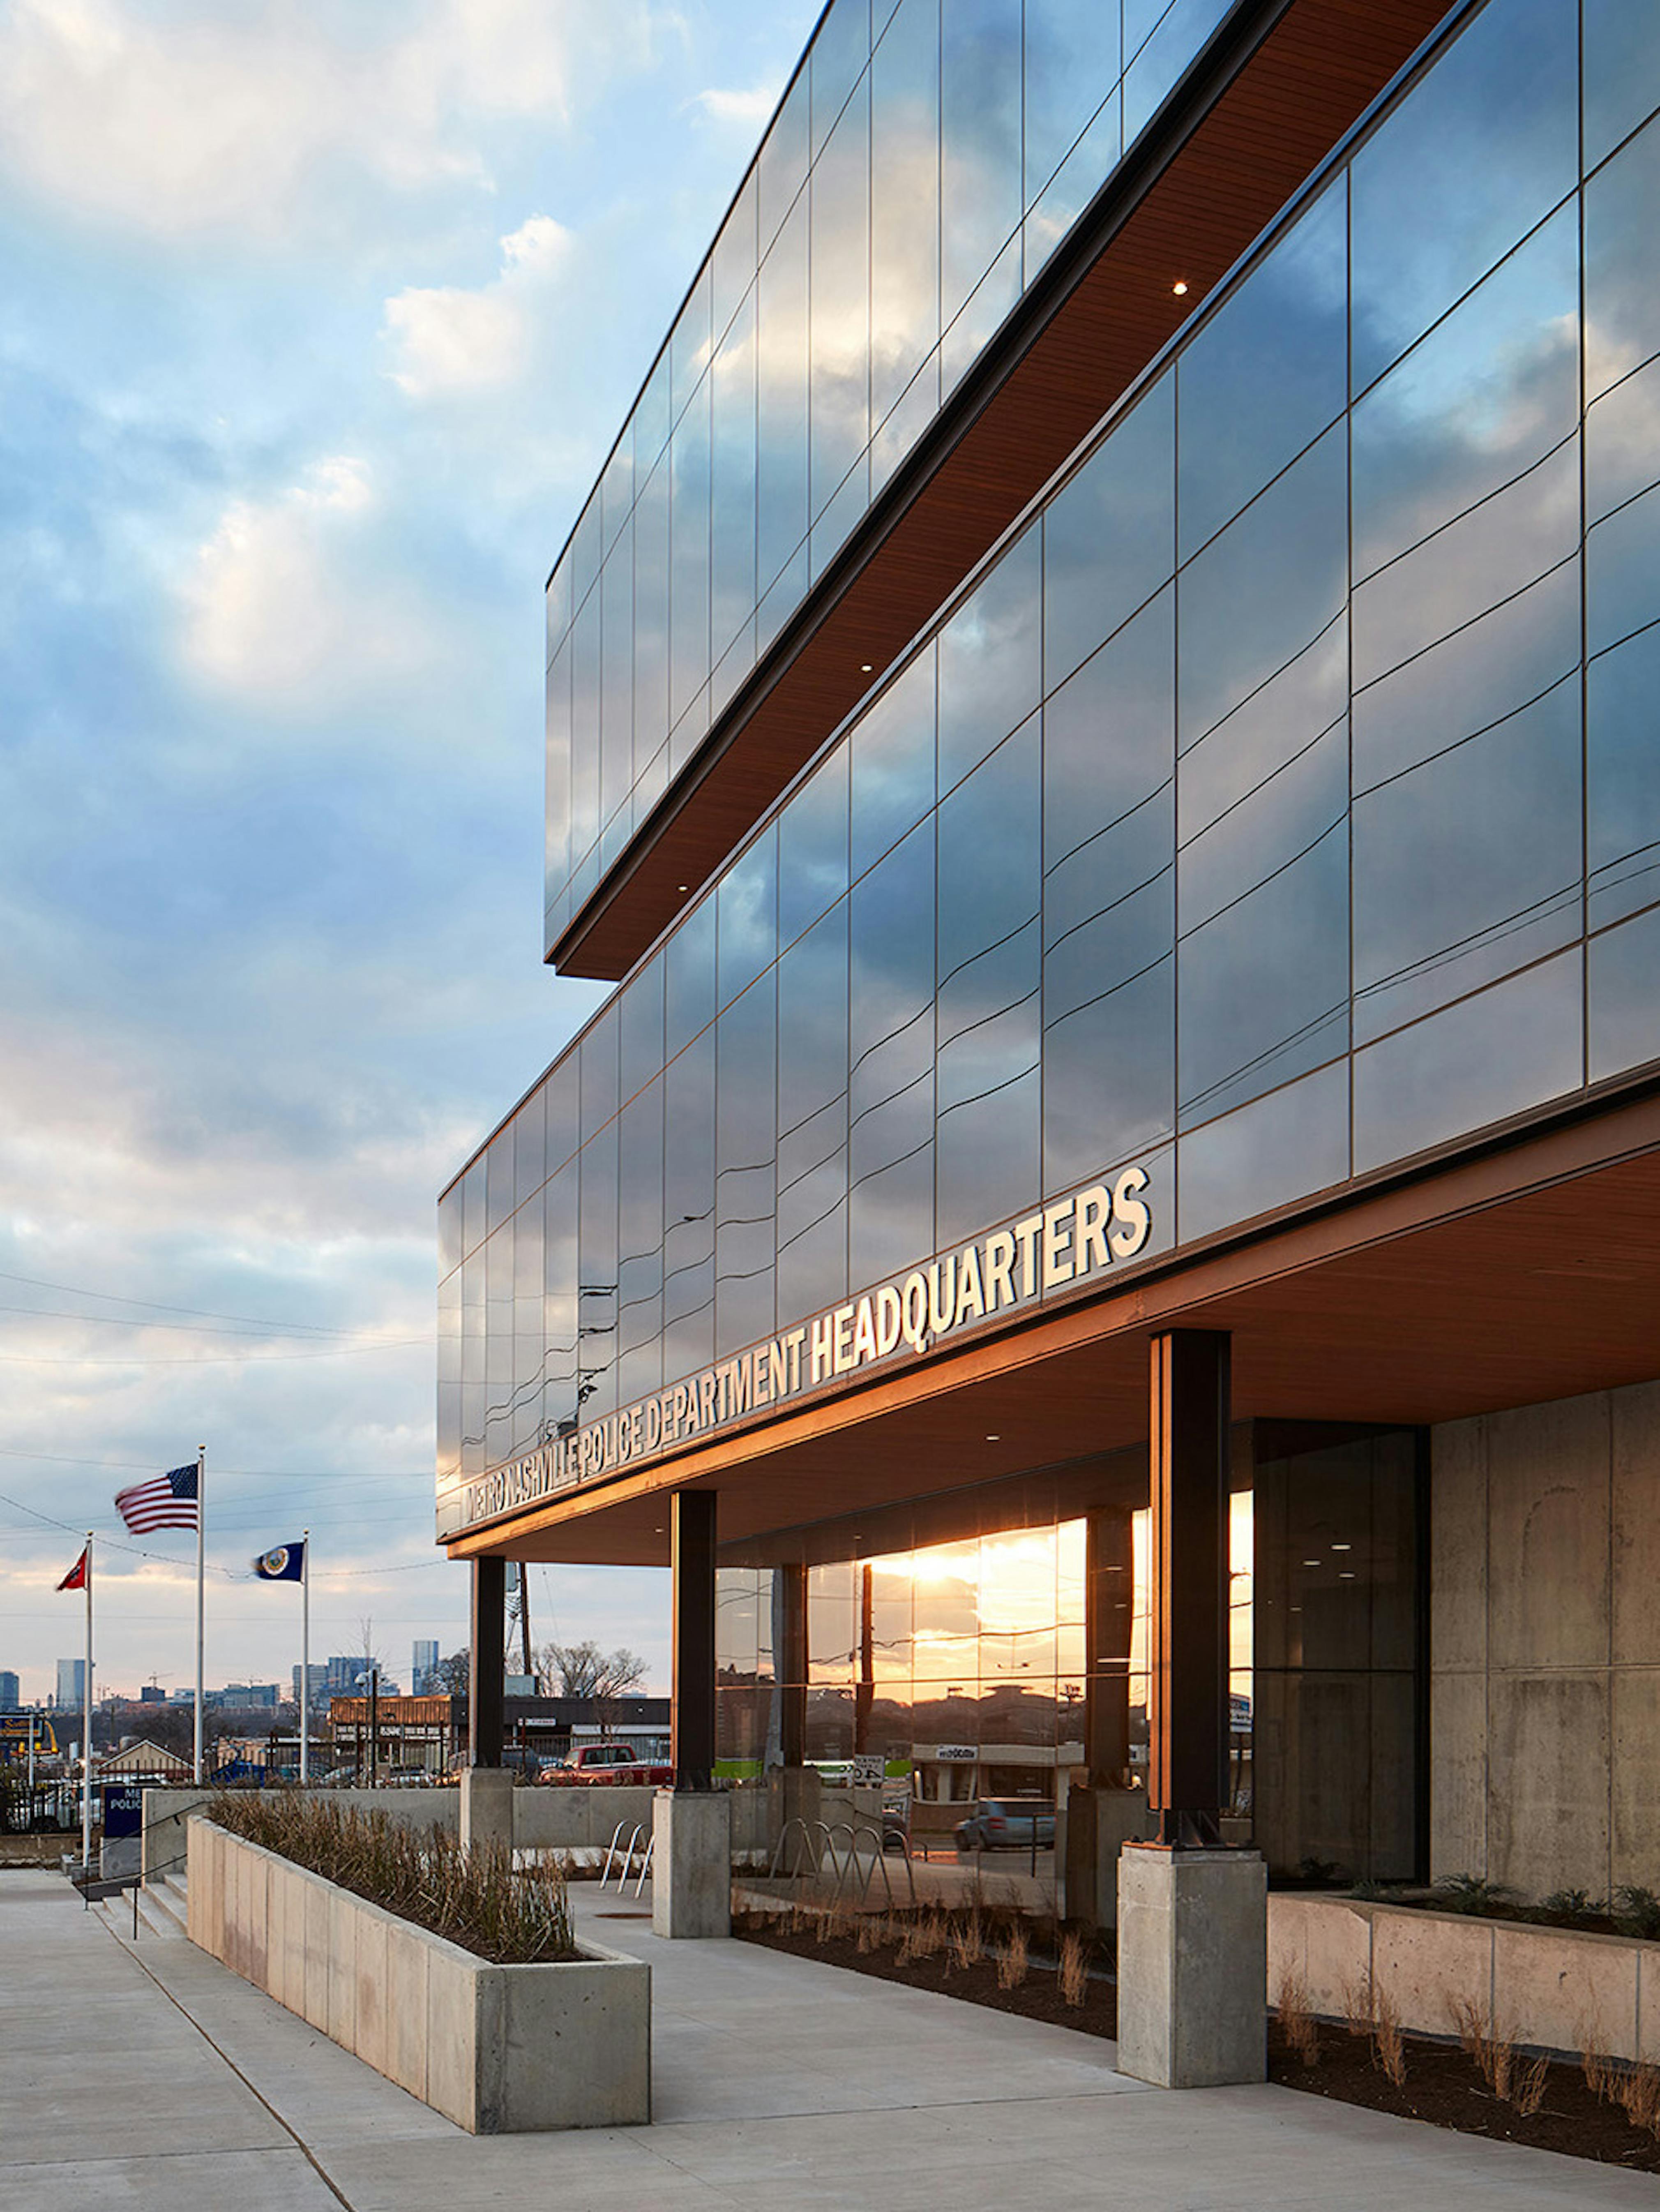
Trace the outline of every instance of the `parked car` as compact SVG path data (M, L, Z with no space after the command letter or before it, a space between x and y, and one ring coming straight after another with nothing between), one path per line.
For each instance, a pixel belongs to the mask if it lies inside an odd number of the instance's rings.
M556 1786L580 1784L658 1785L673 1782L673 1765L645 1759L631 1742L610 1741L578 1747L564 1759L545 1767L537 1778L543 1784Z
M982 1801L970 1817L957 1824L954 1833L960 1851L1006 1849L1024 1850L1053 1848L1055 1841L1055 1807L1048 1801L1021 1798Z

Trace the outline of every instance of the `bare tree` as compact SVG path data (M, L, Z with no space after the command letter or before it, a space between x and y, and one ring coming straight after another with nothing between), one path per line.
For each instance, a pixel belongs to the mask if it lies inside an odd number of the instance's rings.
M433 1678L440 1692L454 1695L468 1695L470 1686L470 1647L463 1647L459 1650L439 1661L433 1672Z
M558 1693L569 1698L601 1701L620 1698L639 1689L645 1676L645 1661L625 1647L603 1653L594 1640L588 1639L569 1646L550 1642L540 1648L538 1673L542 1681L558 1683Z
M372 1665L379 1676L384 1678L391 1672L382 1652L377 1648L372 1617L360 1617L358 1626L358 1646L363 1662L363 1672L367 1674Z

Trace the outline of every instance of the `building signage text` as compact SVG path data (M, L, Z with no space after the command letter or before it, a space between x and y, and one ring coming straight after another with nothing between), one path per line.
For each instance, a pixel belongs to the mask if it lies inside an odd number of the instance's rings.
M1132 1166L1109 1182L1095 1182L759 1344L544 1444L523 1457L464 1484L462 1527L471 1526L676 1448L899 1355L919 1357L960 1330L1133 1258L1144 1249L1153 1229L1147 1170Z

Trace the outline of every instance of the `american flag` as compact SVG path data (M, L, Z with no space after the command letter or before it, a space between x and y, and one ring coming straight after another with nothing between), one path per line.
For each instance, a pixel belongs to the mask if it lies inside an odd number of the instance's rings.
M114 1502L129 1530L137 1535L167 1528L194 1529L198 1526L198 1468L195 1462L170 1470L161 1476L118 1492Z

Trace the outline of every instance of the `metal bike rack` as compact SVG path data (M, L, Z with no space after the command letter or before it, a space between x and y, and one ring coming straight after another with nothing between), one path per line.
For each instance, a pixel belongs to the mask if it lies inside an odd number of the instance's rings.
M613 1832L601 1876L600 1889L603 1893L609 1881L614 1858L619 1862L618 1893L621 1893L633 1867L633 1852L647 1832L643 1823L620 1821ZM645 1864L650 1866L651 1852L648 1841L645 1855ZM622 1841L625 1829L628 1830L627 1842Z

